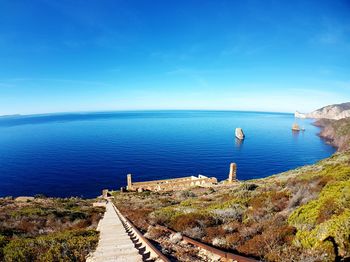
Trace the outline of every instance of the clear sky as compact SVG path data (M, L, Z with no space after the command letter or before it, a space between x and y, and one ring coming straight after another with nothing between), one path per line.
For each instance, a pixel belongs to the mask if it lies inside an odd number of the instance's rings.
M350 1L332 0L327 1L317 0L286 1L236 0L122 0L0 0L0 114L24 114L58 112L151 109L223 109L292 112L296 110L309 111L328 104L350 101Z

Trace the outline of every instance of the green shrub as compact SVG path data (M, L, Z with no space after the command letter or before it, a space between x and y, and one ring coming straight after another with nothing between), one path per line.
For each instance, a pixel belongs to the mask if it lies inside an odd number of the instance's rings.
M96 247L98 240L98 235L97 231L91 230L79 230L77 231L66 231L33 238L20 238L12 240L4 247L4 260L9 262L18 261L40 261L44 262L53 261L85 261L85 257Z
M256 185L258 184L253 183L245 183L241 185L242 189L250 191L253 191L260 186Z
M290 224L298 229L296 236L295 244L309 249L314 248L319 249L330 250L332 256L336 255L332 252L338 252L341 256L350 255L350 181L341 181L328 184L321 192L318 199L311 201L307 204L295 210L290 216L288 220Z
M206 226L204 227L215 225L215 221L213 217L208 214L200 213L187 213L189 214L184 214L178 215L172 218L170 224L171 228L172 228L177 231L185 231L186 229Z
M328 184L321 192L318 199L311 201L307 204L300 207L293 212L290 216L288 220L290 224L294 226L299 230L310 230L315 227L319 217L323 215L319 212L324 209L331 200L333 205L328 207L331 209L336 210L342 210L350 208L350 181L342 181ZM334 214L340 213L338 211Z
M3 251L4 245L5 247L8 242L7 238L5 236L1 235L0 236L0 261L4 260L3 259Z
M215 203L211 205L206 209L209 211L219 209L224 209L231 208L237 205L246 206L250 200L249 198L233 198L231 199L223 202Z
M196 196L192 191L188 190L183 190L179 192L179 197L184 198L194 197Z
M14 211L10 213L11 216L15 218L21 217L40 216L46 216L51 212L47 208L34 206L30 205Z
M340 257L350 257L350 241L349 237L350 233L350 210L347 210L339 216L335 216L323 223L316 226L313 230L309 231L301 230L297 232L295 242L296 245L310 250L311 249L318 250L326 252L327 249L328 256L332 258L329 260L333 260L337 252Z
M182 201L180 204L180 205L185 207L189 207L193 206L194 202L195 203L193 199L189 199Z
M177 216L183 214L175 208L171 206L167 207L165 207L155 211L155 212L152 213L152 215L155 219L157 224L169 225L171 220L175 218Z

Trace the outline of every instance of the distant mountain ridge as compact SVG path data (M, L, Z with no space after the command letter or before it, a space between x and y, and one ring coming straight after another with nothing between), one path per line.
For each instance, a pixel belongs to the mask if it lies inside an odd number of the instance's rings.
M297 111L295 113L295 117L298 118L303 118L324 119L330 119L337 120L350 117L350 102L346 103L330 105L329 105L316 110L310 113L304 114Z

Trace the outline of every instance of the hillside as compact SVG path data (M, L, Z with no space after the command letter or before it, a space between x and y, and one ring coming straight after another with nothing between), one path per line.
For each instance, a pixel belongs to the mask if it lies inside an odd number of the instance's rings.
M35 198L23 197L18 199L6 198L0 198L0 261L61 261L84 261L87 254L96 247L98 239L98 232L95 230L98 222L104 212L104 208L93 207L91 200L85 200L77 198L51 198L37 197Z
M198 250L181 241L181 236L171 235L159 226L165 226L173 229L185 235L222 249L268 261L344 261L350 257L350 151L342 146L339 152L328 158L313 165L303 167L266 178L246 181L231 186L219 185L209 188L196 187L185 191L169 192L115 193L115 201L120 210L126 215L145 233L147 237L158 243L166 254L181 261L196 261L201 260ZM322 122L324 129L323 136L328 137L328 129L333 129L332 142L342 141L341 146L349 142L350 129L346 127L350 120Z
M350 102L345 103L330 105L329 105L316 110L310 113L304 114L298 112L298 110L295 114L295 117L300 118L324 119L330 119L337 120L345 118L350 117Z

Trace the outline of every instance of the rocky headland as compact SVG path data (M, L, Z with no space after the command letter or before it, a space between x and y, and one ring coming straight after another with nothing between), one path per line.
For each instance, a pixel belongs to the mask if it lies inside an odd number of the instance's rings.
M339 153L350 149L350 110L350 102L346 103L329 105L316 110L310 113L305 114L297 111L295 113L295 118L302 118L300 119L308 118L317 120L313 124L321 128L321 133L320 131L319 136L326 140L330 144L337 148Z
M329 105L316 110L310 113L301 113L297 111L295 113L295 117L298 118L302 118L323 119L330 119L337 120L341 119L348 118L350 117L350 102L346 103L330 105Z
M317 120L314 124L315 125L322 128L322 130L319 134L319 136L323 138L338 149L339 152L343 152L350 149L350 116L349 118L345 118L338 120L325 119L321 119Z

